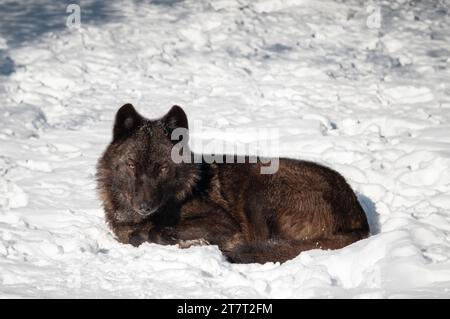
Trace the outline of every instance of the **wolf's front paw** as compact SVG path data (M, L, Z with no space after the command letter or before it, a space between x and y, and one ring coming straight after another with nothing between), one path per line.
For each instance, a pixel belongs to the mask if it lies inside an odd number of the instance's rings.
M203 246L211 244L206 240L202 238L199 239L191 240L180 240L177 244L178 247L184 249L188 248L192 246Z
M134 245L132 246L137 247L139 246L143 243L147 241L148 241L148 235L145 233L141 231L137 231L132 233L131 234L129 237L129 241L128 239L129 244Z

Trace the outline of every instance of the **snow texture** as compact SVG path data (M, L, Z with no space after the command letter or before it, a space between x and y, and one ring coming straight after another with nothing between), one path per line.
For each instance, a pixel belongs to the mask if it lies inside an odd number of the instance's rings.
M352 297L357 298L450 297L450 3L446 0L414 1L407 0L377 1L284 0L150 1L81 1L81 27L67 28L66 1L41 0L16 2L0 0L0 297L138 297L275 298ZM193 140L206 140L226 129L244 129L279 128L280 155L317 161L332 167L345 176L357 193L370 221L372 237L336 251L313 250L285 263L238 265L227 263L216 246L182 249L148 243L136 248L118 243L106 225L101 204L95 190L95 164L110 139L114 112L127 101L148 117L160 117L175 103L184 107L191 122L198 119L211 126L208 132L192 132ZM378 7L381 20L372 20Z

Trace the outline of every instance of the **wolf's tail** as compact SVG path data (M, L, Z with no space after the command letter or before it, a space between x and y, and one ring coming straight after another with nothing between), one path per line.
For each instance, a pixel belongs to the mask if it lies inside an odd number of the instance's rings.
M361 231L355 231L344 234L333 235L326 238L321 238L314 240L298 241L300 240L270 240L261 242L257 242L249 244L240 245L229 251L224 252L228 260L233 263L251 263L284 262L298 256L301 252L313 249L338 249L344 247L367 237L367 232L363 230Z

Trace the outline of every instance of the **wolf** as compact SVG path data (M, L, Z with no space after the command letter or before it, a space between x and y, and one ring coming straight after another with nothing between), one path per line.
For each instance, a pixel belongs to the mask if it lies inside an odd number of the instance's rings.
M115 117L112 140L98 161L96 178L98 189L104 208L107 222L119 242L136 246L148 242L185 248L195 245L217 245L228 261L235 263L251 263L284 262L295 257L301 252L313 249L339 249L369 236L369 228L366 216L354 192L343 177L336 171L313 162L284 158L279 159L279 168L275 174L260 174L261 162L213 163L188 161L177 163L172 160L171 153L175 142L171 137L175 129L182 128L188 131L188 119L182 108L175 105L162 118L148 119L138 113L132 104L125 104L118 111ZM188 156L196 156L191 150L187 149Z

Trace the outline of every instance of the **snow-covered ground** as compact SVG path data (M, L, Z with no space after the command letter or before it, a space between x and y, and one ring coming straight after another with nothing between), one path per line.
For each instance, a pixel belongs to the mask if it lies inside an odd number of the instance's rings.
M449 0L415 1L409 0L369 1L289 0L145 1L81 1L81 28L66 28L66 1L0 1L0 297L260 297L264 298L343 297L450 297L450 4ZM106 226L94 179L96 161L110 139L114 112L128 101L149 117L159 117L174 104L182 105L191 119L208 123L211 133L225 129L279 128L281 155L315 160L335 168L347 178L358 194L370 220L372 237L338 251L307 251L285 264L239 265L228 264L215 246L182 249L145 243L138 248L119 244ZM209 133L193 131L193 140L208 140ZM376 18L379 7L381 22Z

